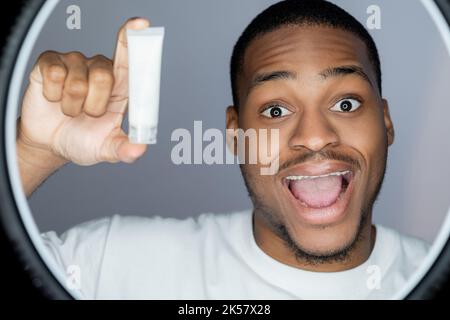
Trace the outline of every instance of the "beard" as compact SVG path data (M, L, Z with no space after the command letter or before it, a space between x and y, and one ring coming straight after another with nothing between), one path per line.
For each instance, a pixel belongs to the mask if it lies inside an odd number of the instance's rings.
M283 212L276 212L256 191L255 180L244 165L240 163L240 168L248 194L254 206L253 225L253 233L254 231L254 220L256 213L262 217L274 234L278 236L289 250L299 262L309 265L315 265L326 264L336 262L345 262L360 242L364 240L364 229L370 221L373 206L377 199L383 183L386 171L387 155L387 147L386 147L383 160L381 173L377 178L375 188L373 192L364 198L359 217L358 227L351 240L339 248L332 251L321 253L314 253L299 245L284 222L279 218L283 216ZM325 151L325 152L311 153L302 155L295 159L288 161L279 168L282 170L315 157L320 153L322 159L346 161L357 167L361 167L358 161L343 154L332 151Z

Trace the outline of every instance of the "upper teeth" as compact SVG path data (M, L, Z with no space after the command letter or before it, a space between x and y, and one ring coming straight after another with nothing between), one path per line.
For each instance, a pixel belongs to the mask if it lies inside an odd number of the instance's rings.
M350 171L344 171L340 172L334 172L327 174L315 176L290 176L286 177L286 179L291 180L296 180L309 179L313 179L326 177L331 176L341 176L350 173Z

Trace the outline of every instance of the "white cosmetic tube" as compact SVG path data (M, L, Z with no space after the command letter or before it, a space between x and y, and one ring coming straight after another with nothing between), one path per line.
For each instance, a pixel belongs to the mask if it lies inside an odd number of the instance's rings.
M156 144L157 130L159 111L160 88L162 53L164 36L164 27L153 27L139 30L127 29L129 73L129 103L128 108L129 132L128 136L131 143L140 144Z

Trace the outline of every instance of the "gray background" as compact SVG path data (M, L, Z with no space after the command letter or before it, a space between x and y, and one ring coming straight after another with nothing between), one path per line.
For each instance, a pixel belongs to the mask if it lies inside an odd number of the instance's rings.
M128 215L186 217L205 212L224 212L249 208L251 205L237 165L173 165L170 158L171 149L177 143L169 141L174 128L193 129L193 120L203 120L203 128L225 128L225 109L231 102L228 67L232 47L242 31L255 15L276 1L266 0L189 0L136 0L130 1L106 0L61 1L44 28L34 48L28 72L41 52L46 50L67 51L78 50L89 56L101 53L111 58L118 28L128 17L143 16L150 18L153 26L166 26L166 35L163 57L160 119L158 144L150 147L146 155L134 164L101 164L90 167L68 165L48 179L30 198L29 203L37 224L41 231L53 230L62 232L80 222L114 214ZM450 129L447 122L450 115L449 100L450 60L434 24L418 0L388 1L335 0L340 5L365 24L368 6L375 3L382 8L382 29L370 31L379 47L384 75L384 96L389 100L396 131L396 141L390 152L386 179L374 215L374 221L432 241L437 233L449 206L450 174L450 151L448 140ZM67 30L66 25L66 9L71 3L81 6L82 30Z

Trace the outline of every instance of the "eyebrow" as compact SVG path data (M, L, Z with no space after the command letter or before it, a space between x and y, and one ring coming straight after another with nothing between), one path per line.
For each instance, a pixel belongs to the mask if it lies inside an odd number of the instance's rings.
M250 87L248 91L249 92L255 87L260 85L266 82L280 80L296 80L298 75L294 72L288 71L272 71L274 72L270 72L260 73L255 76L251 82Z
M325 80L331 77L338 77L352 74L356 75L360 77L364 80L367 81L373 88L373 85L369 77L364 71L362 67L355 65L343 65L345 66L334 67L326 69L318 74Z
M346 65L342 66L328 68L324 70L319 73L323 80L333 77L339 77L353 74L359 76L366 81L373 87L373 85L368 76L364 71L363 68L357 65ZM258 73L253 79L247 92L249 93L255 87L263 84L270 81L287 80L297 80L297 73L290 71L274 71L272 72L268 72Z

